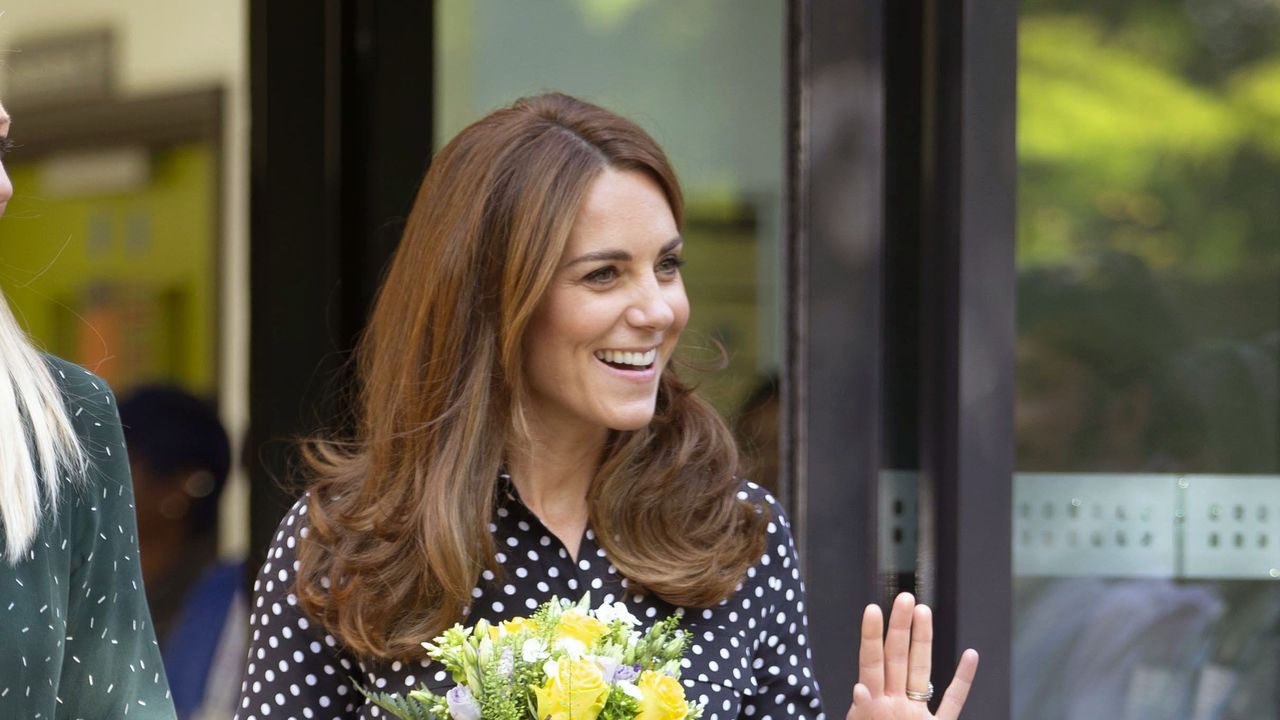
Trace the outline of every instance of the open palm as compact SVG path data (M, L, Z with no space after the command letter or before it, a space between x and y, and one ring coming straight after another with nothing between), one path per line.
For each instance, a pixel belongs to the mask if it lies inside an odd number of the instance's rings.
M929 691L933 634L932 613L926 605L917 605L912 594L902 593L895 599L886 635L882 612L876 604L869 605L864 612L859 655L859 681L853 690L853 704L845 720L952 720L957 720L966 699L977 669L978 653L969 648L962 655L954 677L940 702L936 716L929 713L927 702L909 697L907 692L924 693Z

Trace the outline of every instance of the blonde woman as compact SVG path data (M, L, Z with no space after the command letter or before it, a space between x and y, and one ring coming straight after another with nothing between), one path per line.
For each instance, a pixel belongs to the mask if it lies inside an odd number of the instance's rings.
M310 446L310 490L283 522L257 582L239 720L297 716L366 720L382 716L351 684L404 693L422 684L445 693L453 681L421 645L455 622L499 621L527 613L553 596L624 602L646 624L680 610L693 640L683 678L688 696L707 705L703 720L817 720L823 713L811 663L799 565L784 510L764 489L740 479L734 438L715 410L682 382L671 359L691 311L682 280L682 196L671 165L653 139L625 117L561 94L525 99L476 121L433 159L359 349L356 436ZM879 609L867 609L852 720L926 720L932 618L906 594L896 601L884 643ZM942 720L957 718L978 659L970 652L938 711Z
M4 298L0 297L0 628L0 718L101 718L166 719L175 717L142 586L129 466L113 395L106 384L86 370L34 350L18 326ZM0 152L11 148L9 115L0 106ZM0 160L0 215L12 194L12 186Z

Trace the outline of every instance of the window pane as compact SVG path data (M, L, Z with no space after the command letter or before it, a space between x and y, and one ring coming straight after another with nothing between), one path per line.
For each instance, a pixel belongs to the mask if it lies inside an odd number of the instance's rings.
M1014 505L1015 608L1013 718L1276 718L1280 603L1280 396L1280 202L1280 4L1247 0L1192 0L1176 3L1104 0L1026 0L1020 20L1017 451Z

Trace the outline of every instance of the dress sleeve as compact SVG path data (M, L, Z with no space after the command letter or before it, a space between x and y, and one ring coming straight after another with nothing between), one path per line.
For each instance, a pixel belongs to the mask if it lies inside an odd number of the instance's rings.
M306 536L306 496L302 496L281 523L254 586L254 597L250 610L250 642L236 720L267 720L281 715L341 720L354 719L363 700L353 688L350 677L358 672L352 660L345 656L334 637L304 614L294 593L297 543Z
M59 680L61 704L58 708L58 718L134 718L166 720L176 717L153 628L141 577L133 491L125 444L113 394L105 382L79 368L54 367L55 374L61 375L70 413L89 462L85 482L68 484L65 511L60 520L67 523L67 540L72 545L70 579L67 599L66 650Z
M763 583L763 594L769 601L769 615L761 629L760 640L755 650L752 665L758 689L756 693L745 697L740 716L762 720L766 718L824 720L819 689L813 673L804 597L805 589L788 519L780 503L757 486L748 482L746 492L762 496L773 517L769 524L766 551L756 569L756 580Z

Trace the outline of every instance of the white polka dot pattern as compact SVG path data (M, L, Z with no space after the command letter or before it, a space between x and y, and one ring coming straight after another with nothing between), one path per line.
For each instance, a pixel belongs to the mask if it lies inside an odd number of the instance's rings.
M175 713L151 623L139 566L133 493L125 446L113 394L105 382L83 369L52 357L47 358L91 465L85 478L71 478L62 486L57 511L46 516L28 557L14 566L0 562L0 718L85 718L172 719Z
M823 718L817 685L812 671L804 607L804 589L787 519L780 505L760 487L745 482L738 496L769 508L773 520L769 523L766 552L748 572L733 596L713 609L686 608L682 626L693 635L682 676L689 697L706 700L705 720L744 718L770 720ZM293 594L296 541L305 535L306 509L304 497L283 520L257 580L251 618L251 644L237 719L244 720L283 718L365 719L385 716L356 693L351 680L379 689L402 692L421 683L442 692L454 684L441 666L429 660L408 663L364 661L346 652L338 641L303 615ZM490 529L502 578L486 570L472 592L467 624L482 617L494 622L527 612L554 595L575 598L590 590L594 605L624 598L626 583L587 529L582 538L577 561L521 502L505 476ZM649 624L678 610L656 597L641 594L628 600L633 613Z

